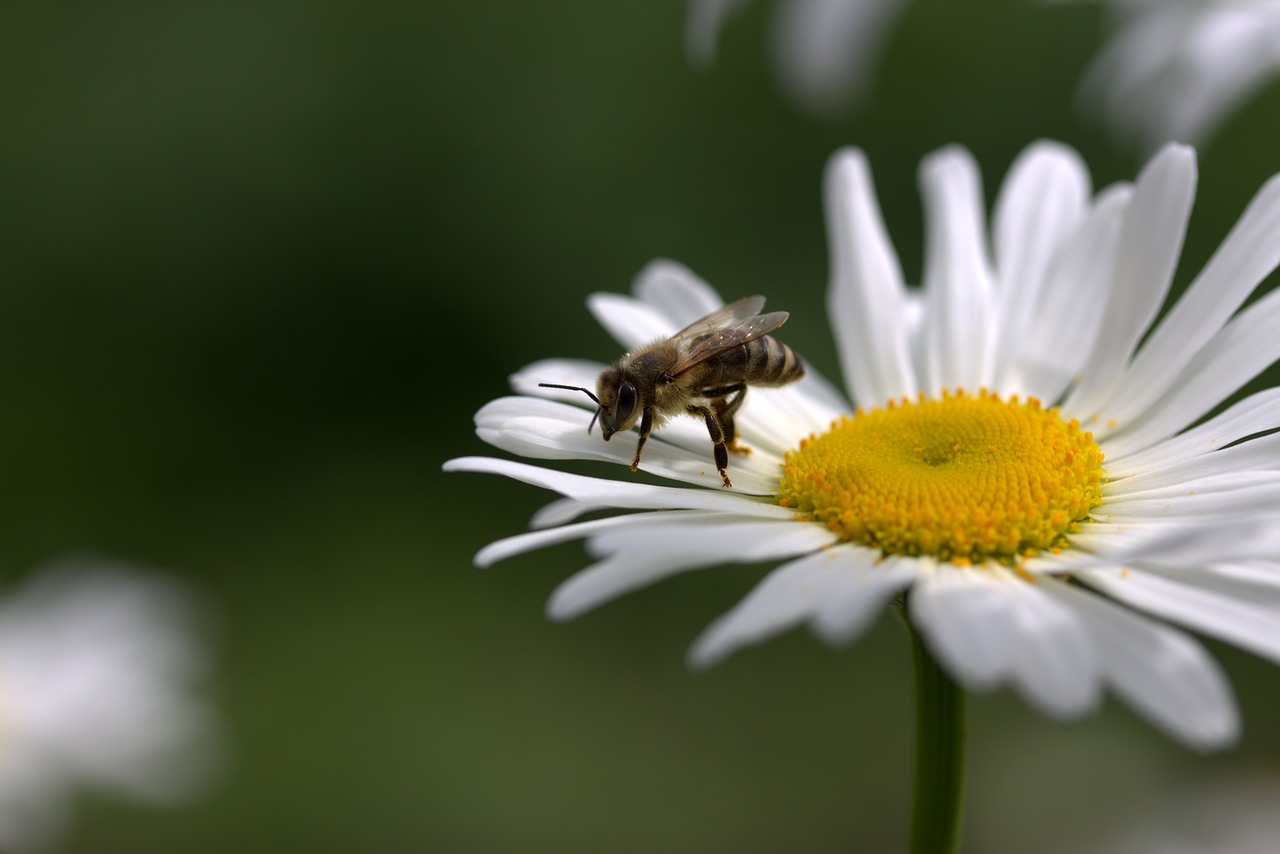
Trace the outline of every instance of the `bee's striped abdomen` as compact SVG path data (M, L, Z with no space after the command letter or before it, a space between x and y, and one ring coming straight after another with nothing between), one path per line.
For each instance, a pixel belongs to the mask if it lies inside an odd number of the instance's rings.
M768 386L786 384L801 378L804 374L805 369L802 361L791 348L769 335L751 341L744 345L747 365L744 379L748 384Z

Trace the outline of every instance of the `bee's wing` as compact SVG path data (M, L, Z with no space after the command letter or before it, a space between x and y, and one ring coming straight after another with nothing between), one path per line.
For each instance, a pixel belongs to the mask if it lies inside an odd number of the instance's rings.
M682 356L668 372L673 377L677 377L694 367L726 351L761 337L780 327L789 318L789 313L784 311L772 312L768 314L738 317L733 312L741 305L746 304L753 308L762 307L764 299L760 297L749 297L731 304L699 321L677 334L673 339L682 349Z
M765 296L748 296L731 302L695 321L672 336L673 341L691 340L699 336L707 335L721 329L737 325L739 321L758 315L765 303Z

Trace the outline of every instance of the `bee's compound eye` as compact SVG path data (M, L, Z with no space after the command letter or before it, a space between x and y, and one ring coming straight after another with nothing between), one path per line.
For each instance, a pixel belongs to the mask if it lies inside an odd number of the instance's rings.
M637 393L634 384L630 382L623 382L620 386L618 394L618 406L617 411L619 415L624 417L634 409L637 399Z

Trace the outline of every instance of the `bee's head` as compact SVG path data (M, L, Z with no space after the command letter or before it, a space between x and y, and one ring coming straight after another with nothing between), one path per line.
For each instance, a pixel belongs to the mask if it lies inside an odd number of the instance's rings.
M615 432L628 430L635 422L640 410L636 385L616 367L609 367L600 375L597 385L598 395L583 387L539 382L540 387L564 389L583 392L597 404L597 408L588 427L589 434L596 421L600 421L603 437L607 442Z
M597 411L603 437L607 442L614 433L630 429L637 419L640 409L636 386L618 367L611 367L604 370L598 379L597 388L599 405Z

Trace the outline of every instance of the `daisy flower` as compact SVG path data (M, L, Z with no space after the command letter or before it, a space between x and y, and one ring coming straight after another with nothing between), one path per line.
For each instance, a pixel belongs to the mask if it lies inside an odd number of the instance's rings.
M190 626L193 601L171 581L113 564L70 559L39 571L0 601L0 849L7 851L43 851L54 845L69 822L73 796L79 788L109 791L140 802L167 803L193 795L208 779L211 769L211 713L192 691L206 669L205 655Z
M801 624L829 643L847 644L866 631L885 604L903 596L908 622L946 675L975 692L1007 687L1051 719L1070 722L1094 712L1108 689L1172 738L1199 750L1224 747L1238 737L1238 713L1224 672L1185 628L1280 661L1280 433L1280 388L1265 389L1218 409L1280 355L1280 290L1243 305L1280 260L1280 176L1266 183L1180 299L1156 322L1170 290L1196 186L1195 152L1180 144L1164 147L1133 181L1093 193L1087 169L1073 149L1043 141L1032 145L1012 164L987 222L978 168L967 151L952 146L926 157L920 169L927 237L922 287L908 287L882 220L865 156L852 148L834 154L824 180L832 269L827 305L844 378L843 394L813 371L785 388L750 390L736 426L751 454L731 456L732 489L721 488L704 424L677 417L650 437L640 468L671 483L651 485L627 472L635 444L587 434L593 406L584 394L538 387L543 382L592 387L601 363L559 358L534 363L512 377L516 395L489 402L475 416L479 437L504 451L541 460L596 460L606 464L595 477L507 459L472 457L448 461L446 470L495 473L561 494L533 518L534 530L495 542L476 555L479 566L555 543L582 539L595 562L563 583L549 599L549 615L561 621L675 573L735 563L778 562L779 566L693 643L689 661L700 668ZM588 309L626 350L668 335L723 304L716 292L681 265L659 261L640 273L631 296L593 294Z
M1151 150L1170 139L1196 143L1208 139L1233 112L1275 78L1280 69L1280 0L1107 0L1116 22L1113 35L1093 62L1081 86L1081 100L1090 108L1096 107L1113 130Z
M777 0L770 35L773 59L779 80L788 97L812 112L822 116L865 99L878 67L880 50L908 0ZM690 0L686 21L685 50L691 64L704 68L714 64L720 34L727 21L745 5L744 0Z

